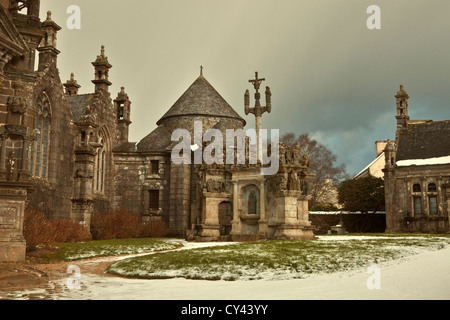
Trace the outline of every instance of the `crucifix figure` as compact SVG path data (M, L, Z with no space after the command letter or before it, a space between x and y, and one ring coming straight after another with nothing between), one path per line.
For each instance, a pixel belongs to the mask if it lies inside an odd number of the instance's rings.
M261 83L266 80L265 78L259 79L258 76L258 72L255 72L255 80L249 80L249 82L253 84L254 88L256 91L254 96L255 98L255 106L252 108L250 108L250 97L249 90L246 90L244 98L245 112L246 116L250 113L254 114L256 122L256 127L255 125L257 140L257 158L262 164L262 152L261 154L262 146L261 134L262 124L262 115L267 111L269 114L271 111L271 92L269 87L267 85L265 93L266 101L266 106L262 107L260 103L260 95L259 91Z

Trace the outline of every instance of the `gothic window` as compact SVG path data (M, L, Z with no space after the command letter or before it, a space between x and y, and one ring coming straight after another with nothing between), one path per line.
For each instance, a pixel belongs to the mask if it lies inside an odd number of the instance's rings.
M149 209L154 210L158 210L159 208L159 190L149 190Z
M413 192L421 192L421 188L420 184L414 184L413 187Z
M48 173L48 158L49 146L51 123L51 111L49 99L47 95L43 92L38 98L37 103L37 126L36 124L37 132L36 141L32 148L32 156L30 164L31 173L38 177L46 178Z
M96 168L96 186L95 190L98 191L103 192L104 190L104 184L105 164L105 152L103 148L99 148L97 152L97 156L96 163L97 167ZM104 144L102 139L100 143Z
M436 214L438 213L437 202L437 197L435 196L430 196L429 199L429 204L430 214Z
M97 153L97 168L96 187L96 191L98 191L103 192L104 190L105 168L105 151L101 149L99 149Z
M417 214L422 214L422 202L420 197L415 197L413 198L414 200L414 213Z
M431 182L428 186L428 192L435 192L437 191L436 184L432 183Z
M108 145L106 140L104 131L102 130L99 135L100 136L98 141L101 146L97 150L95 161L94 174L94 190L98 192L105 192L105 184L106 180L107 165Z

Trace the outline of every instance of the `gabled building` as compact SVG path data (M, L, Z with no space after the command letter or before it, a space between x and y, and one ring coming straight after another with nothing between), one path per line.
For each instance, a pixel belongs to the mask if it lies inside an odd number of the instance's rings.
M371 176L379 178L384 178L384 174L382 170L384 169L385 163L385 158L384 149L387 145L387 141L376 141L375 143L376 149L375 147L376 151L375 159L370 163L353 178L356 178L365 177L370 175Z
M402 85L396 95L397 123L396 140L388 142L384 151L385 157L385 167L384 172L386 199L386 218L387 232L418 232L445 233L450 231L449 225L450 203L450 120L444 121L420 120L411 120L408 114L408 95Z

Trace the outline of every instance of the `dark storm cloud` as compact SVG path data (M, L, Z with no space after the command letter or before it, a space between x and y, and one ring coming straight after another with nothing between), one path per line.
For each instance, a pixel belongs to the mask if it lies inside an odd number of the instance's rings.
M199 75L200 65L204 66L205 77L246 120L249 127L253 127L254 119L243 113L243 95L246 89L252 89L248 82L257 70L272 90L273 112L263 117L263 127L299 134L309 132L338 155L338 161L346 164L349 172L356 173L367 165L375 155L374 141L395 137L395 94L402 82L410 96L410 118L449 119L450 53L450 1L416 1L411 0L387 1L337 1L259 0L233 1L188 0L158 1L78 0L82 15L81 30L66 30L65 23L68 16L65 9L75 1L59 0L42 0L42 18L48 9L53 10L53 20L65 28L59 32L59 68L64 82L73 71L82 87L80 93L92 92L93 67L89 64L99 53L101 44L106 45L106 54L113 65L109 78L113 83L111 91L113 99L123 85L132 100L132 122L129 139L138 141L156 127L156 122ZM381 30L367 30L367 6L377 4L381 9Z

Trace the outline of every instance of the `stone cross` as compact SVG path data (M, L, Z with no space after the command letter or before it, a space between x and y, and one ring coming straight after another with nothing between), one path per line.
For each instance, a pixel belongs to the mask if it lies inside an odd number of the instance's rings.
M255 72L255 80L249 80L249 82L253 84L254 88L256 91L254 96L255 98L255 106L252 108L250 108L250 101L249 90L246 90L244 98L245 112L246 116L250 113L254 114L256 123L255 130L256 128L257 142L257 159L262 163L262 152L261 154L262 146L261 134L262 124L262 115L266 112L271 113L271 92L269 87L267 85L265 93L266 101L266 106L262 107L260 103L260 95L259 91L261 83L266 80L263 78L258 78L258 72Z

